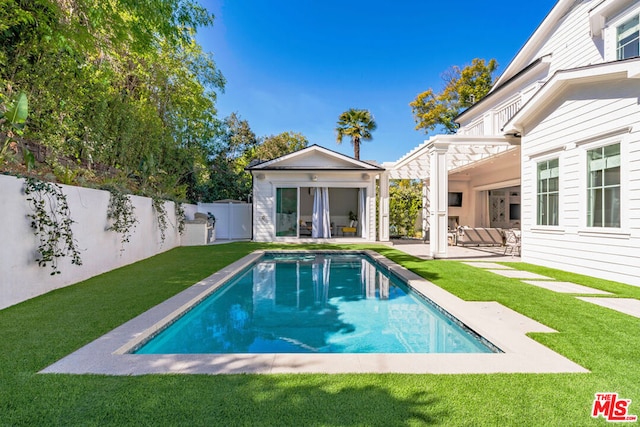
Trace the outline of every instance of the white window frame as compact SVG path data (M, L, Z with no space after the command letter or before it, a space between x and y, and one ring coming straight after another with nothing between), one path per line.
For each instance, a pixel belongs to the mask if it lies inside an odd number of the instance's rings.
M612 137L604 138L594 142L583 144L578 143L580 159L580 189L580 225L577 233L584 235L608 235L613 236L617 235L628 237L628 208L627 204L628 196L628 168L626 162L629 157L627 138L625 135L619 135ZM620 143L620 155L621 159L620 172L620 227L597 227L587 226L588 214L587 216L588 204L588 157L587 152L591 150L610 145Z
M615 15L606 17L606 24L603 30L603 35L605 46L604 61L616 61L618 57L617 34L618 27L635 17L640 15L640 2L638 4L624 10Z
M547 163L556 159L558 163L558 170L561 171L561 157L556 155L551 157L536 159L535 164L535 191L534 195L535 203L535 214L534 227L545 227L556 228L561 225L561 214L562 210L560 209L561 205L561 185L562 181L560 178L560 172L558 175L558 187L556 191L558 196L557 215L557 224L546 224L540 224L538 221L540 217L539 207L540 208L539 198L541 194L539 185L540 181L538 174L538 166L542 163ZM548 189L544 194L548 197L551 192Z
M638 21L632 31L635 31L636 37L636 42L640 44L640 14L635 14L630 17L619 24L616 28L616 37L615 41L616 47L616 59L619 60L628 59L621 57L621 46L619 45L620 41L619 39L620 37L619 31L621 26L625 24L634 19ZM640 56L640 50L636 55L628 57L629 58ZM626 44L628 44L634 41L630 40L632 41Z

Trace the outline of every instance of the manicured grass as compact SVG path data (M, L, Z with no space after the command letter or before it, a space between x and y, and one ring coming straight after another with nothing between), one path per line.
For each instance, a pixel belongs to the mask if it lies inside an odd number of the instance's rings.
M559 333L531 335L537 340L592 371L588 374L412 375L153 375L137 377L78 376L37 374L39 370L253 250L291 246L236 243L224 245L180 248L0 311L0 425L186 425L383 425L424 425L577 426L606 424L603 419L594 420L589 416L595 392L618 392L621 398L631 399L630 414L640 414L640 319L580 301L573 296L556 293L452 261L423 261L386 246L367 245L342 247L374 249L464 299L496 301L553 328ZM513 262L513 267L612 292L621 297L640 299L640 288Z

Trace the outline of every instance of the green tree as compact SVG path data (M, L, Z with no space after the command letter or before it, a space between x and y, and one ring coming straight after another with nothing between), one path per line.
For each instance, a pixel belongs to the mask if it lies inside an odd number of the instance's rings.
M89 175L96 169L118 170L124 176L133 177L140 191L171 195L188 194L196 200L196 188L201 181L221 126L215 107L216 91L222 91L225 82L210 54L202 51L195 38L197 28L213 24L213 16L204 8L191 0L169 0L161 2L144 2L129 0L98 2L87 0L60 1L56 0L2 0L0 6L0 89L9 94L18 90L28 94L30 107L29 125L24 137L45 146L48 154L46 162L53 168L61 159L69 166L81 169Z
M372 114L367 110L351 108L340 115L338 120L336 129L337 135L336 143L341 144L344 137L350 137L354 150L354 157L360 160L360 142L366 140L372 140L372 133L377 127Z
M389 193L390 198L389 215L389 220L390 228L395 231L395 235L414 237L416 220L419 212L422 206L422 193L420 181L404 180L394 180L390 182Z
M287 131L276 135L272 135L265 137L252 155L252 160L270 160L302 149L308 146L309 142L307 138L300 133Z
M461 69L457 66L453 66L442 75L444 82L444 89L439 94L430 88L426 91L419 94L410 104L416 125L415 130L423 129L426 133L433 130L438 126L443 126L445 133L454 134L457 130L457 124L453 121L461 112L483 98L489 91L493 83L493 74L498 65L495 59L491 59L487 64L484 59L475 58L471 64Z

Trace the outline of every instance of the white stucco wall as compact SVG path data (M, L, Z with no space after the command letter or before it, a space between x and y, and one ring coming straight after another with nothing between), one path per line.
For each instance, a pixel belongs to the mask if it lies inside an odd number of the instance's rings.
M106 231L110 192L63 185L63 191L67 198L73 220L72 231L77 242L83 264L79 266L72 265L67 257L58 260L61 274L52 276L50 267L39 267L36 262L38 244L27 216L31 211L23 191L24 181L15 177L0 175L0 309L39 295L86 279L124 265L132 263L178 246L180 242L173 202L166 202L165 206L168 216L168 224L165 241L161 242L160 234L150 198L131 196L138 222L129 241L124 246L125 250L121 251L120 235L112 231ZM196 206L184 205L187 218L192 218Z
M253 240L262 242L288 240L284 238L275 236L275 204L276 188L280 187L297 188L303 187L356 188L366 188L367 194L367 235L363 238L374 242L376 238L376 204L375 181L376 173L368 172L369 178L365 180L362 175L368 171L350 172L346 171L325 171L303 172L289 171L285 172L279 171L262 171L259 173L264 175L263 179L254 178L253 196L254 222ZM329 206L333 216L341 208ZM317 176L317 180L312 182L311 175Z
M640 97L640 85L635 80L620 80L616 82L577 86L563 93L560 99L540 112L538 118L528 124L522 139L523 154L522 175L522 209L523 229L522 256L524 261L640 286L640 108L638 104ZM587 185L586 151L595 147L620 142L622 158L621 185L621 228L586 227ZM560 214L558 226L536 226L536 168L538 162L558 157L560 166Z

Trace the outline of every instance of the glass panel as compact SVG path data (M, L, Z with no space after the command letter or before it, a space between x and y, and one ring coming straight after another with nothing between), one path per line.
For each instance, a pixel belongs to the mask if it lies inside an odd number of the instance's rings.
M546 220L547 205L546 202L546 195L539 195L538 198L538 219L537 224L540 225L547 225Z
M592 221L591 226L598 227L603 227L602 209L603 191L601 188L595 188L590 191L590 194L591 218Z
M276 188L276 236L297 236L297 209L298 205L297 198L297 188Z
M557 192L559 189L559 179L557 178L553 178L548 180L549 191L552 192Z
M604 204L605 216L604 227L620 227L620 190L618 186L613 188L608 188L604 190L604 198L605 196Z
M589 186L591 187L595 187L602 186L603 182L602 177L602 171L600 170L595 170L597 171L592 171L589 175Z
M634 57L640 55L639 37L640 39L640 17L636 16L618 27L617 32L617 59L624 59Z
M547 225L559 225L559 196L556 192L556 194L550 194L548 202L548 212L549 212Z
M620 170L619 166L614 168L606 169L604 172L604 185L607 186L614 186L612 185L619 186L620 184Z

